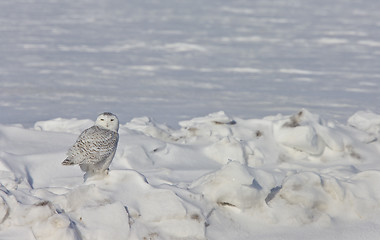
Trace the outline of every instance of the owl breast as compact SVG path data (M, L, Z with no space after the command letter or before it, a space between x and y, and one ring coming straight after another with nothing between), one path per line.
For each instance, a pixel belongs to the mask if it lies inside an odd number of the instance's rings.
M116 150L119 136L117 132L112 131L98 126L94 126L85 130L78 138L76 142L70 149L68 153L68 157L72 159L75 164L95 164L104 160L108 158L112 153L113 155Z

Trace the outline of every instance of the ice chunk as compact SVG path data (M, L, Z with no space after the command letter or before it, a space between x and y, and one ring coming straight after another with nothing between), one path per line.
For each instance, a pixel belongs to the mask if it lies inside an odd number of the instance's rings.
M380 133L380 115L374 113L369 111L358 111L352 116L348 119L348 124L358 129L374 135L379 137Z
M43 131L64 132L78 134L80 134L84 129L88 128L94 124L94 121L86 119L82 120L75 119L69 119L57 118L52 120L44 121L39 121L34 124L34 129L37 130Z
M250 208L256 205L259 206L264 202L264 195L257 186L259 185L258 183L254 184L254 178L247 169L247 167L235 161L232 161L225 165L221 169L206 175L194 182L190 187L193 191L201 193L207 200L219 205L236 207L242 209Z

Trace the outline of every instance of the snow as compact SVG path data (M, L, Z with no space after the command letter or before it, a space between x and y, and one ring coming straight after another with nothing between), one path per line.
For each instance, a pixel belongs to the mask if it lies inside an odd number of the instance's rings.
M5 0L0 3L1 40L0 77L1 81L0 108L0 122L6 124L18 123L31 127L37 121L64 118L92 119L97 113L108 111L117 113L120 119L128 120L137 117L147 116L174 127L178 122L222 110L238 117L248 119L259 118L280 113L289 115L303 108L319 113L322 117L344 122L355 112L366 110L380 112L379 105L373 103L379 102L380 75L378 71L380 34L378 30L380 18L377 10L380 4L377 0L330 1L276 0L272 1L228 0L192 1L161 0L147 1L98 0L94 1L16 0Z
M0 178L0 239L92 239L327 239L377 239L380 234L380 93L379 46L380 2L375 0L333 1L276 0L272 1L228 0L190 1L161 0L149 1L97 0L93 1L19 0L2 0L0 4ZM96 115L106 111L115 113L121 121L119 145L108 175L92 177L83 182L83 173L78 166L61 166L68 149L83 130L93 125Z
M378 114L366 111L357 112L350 118L348 125L323 119L318 115L303 109L290 116L269 116L262 119L242 119L218 112L180 122L181 129L173 129L146 117L134 119L120 126L120 141L117 153L107 176L93 177L84 182L79 168L59 165L65 152L77 135L91 120L65 119L55 119L37 122L33 128L7 125L0 125L1 167L1 194L0 203L1 237L6 239L16 231L25 239L147 239L249 239L255 235L270 239L289 239L304 236L305 228L310 230L310 238L317 239L322 236L327 239L335 239L340 233L334 229L346 229L345 224L354 229L349 239L374 239L379 232L380 194L379 190L380 174L378 157L380 153ZM327 235L314 233L318 230Z

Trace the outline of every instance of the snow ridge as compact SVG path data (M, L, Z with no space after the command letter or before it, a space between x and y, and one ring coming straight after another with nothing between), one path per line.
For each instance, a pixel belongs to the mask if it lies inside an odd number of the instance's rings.
M264 236L268 239L275 239L280 233L285 240L304 235L301 225L313 233L322 229L327 232L358 222L371 229L361 236L365 239L371 239L379 233L379 220L376 216L380 209L380 167L378 159L380 152L379 134L380 116L372 112L359 111L349 118L347 125L323 119L318 115L303 109L291 116L269 116L262 119L242 119L229 116L222 111L178 123L181 129L172 129L147 117L136 118L121 126L119 147L108 175L101 178L91 178L83 183L80 168L65 168L60 165L67 149L80 131L93 123L89 120L59 119L37 122L32 130L20 126L0 125L0 239L11 239L14 235L20 239L250 239L254 236ZM324 239L335 238L341 234L336 230ZM358 233L352 235L347 239L356 239ZM314 234L315 239L321 236Z

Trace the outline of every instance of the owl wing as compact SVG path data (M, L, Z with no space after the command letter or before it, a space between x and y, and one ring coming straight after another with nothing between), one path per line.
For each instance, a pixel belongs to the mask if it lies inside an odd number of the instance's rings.
M109 156L116 151L119 136L117 132L115 132L96 126L91 127L82 132L73 146L69 149L68 153L68 157L72 164L95 164L104 160Z

